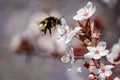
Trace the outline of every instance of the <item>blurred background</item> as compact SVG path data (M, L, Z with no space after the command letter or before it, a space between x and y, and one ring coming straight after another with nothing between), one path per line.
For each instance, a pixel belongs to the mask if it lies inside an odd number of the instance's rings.
M52 37L48 36L50 35L48 34L44 36L41 36L43 33L39 31L38 26L38 25L40 21L48 16L54 16L59 17L64 16L69 26L70 26L74 27L78 25L77 22L74 21L72 17L75 15L77 10L86 5L89 0L0 0L0 80L75 80L88 80L87 76L88 72L84 69L83 73L79 74L76 73L76 67L82 66L82 60L78 61L75 62L74 68L72 72L68 72L67 69L68 66L64 64L60 61L60 57L64 53L62 48L63 48L62 44L57 43L55 31L52 32ZM107 42L108 46L109 47L110 47L115 43L117 42L120 36L120 0L90 0L96 5L97 9L97 10L94 16L93 15L93 19L97 19L101 24L103 27L103 35L101 39L103 41ZM71 43L75 47L80 45L78 40ZM28 60L30 61L26 61L26 59ZM36 55L39 54L39 56Z

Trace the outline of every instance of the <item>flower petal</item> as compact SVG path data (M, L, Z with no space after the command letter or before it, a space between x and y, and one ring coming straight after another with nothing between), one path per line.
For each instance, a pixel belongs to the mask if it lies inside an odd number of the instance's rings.
M107 55L106 58L109 62L113 63L115 58L116 58L116 55L113 53L111 53Z
M111 50L111 51L116 53L120 52L120 44L116 43L118 44L114 44Z
M86 6L88 8L92 8L93 6L92 2L89 1Z
M115 62L113 61L119 57L119 53L116 53L112 52L106 56L107 60L112 63L119 64L118 60L117 62Z
M80 8L82 9L79 9L76 13L80 15L83 15L85 13L85 9L84 8Z
M111 69L115 67L111 65L106 65L104 68L108 70L110 70Z
M98 43L97 48L99 51L104 50L105 50L106 46L106 42L101 41L101 42Z
M101 79L102 80L104 80L106 77L104 73L100 73L99 76Z
M74 51L72 47L71 48L71 52L68 54L71 54L71 64L75 63L74 62Z
M61 19L62 25L57 25L57 32L60 34L65 34L69 32L70 30L69 26L67 24L64 18Z
M63 31L62 26L58 25L55 27L58 29L56 29L59 34L63 34Z
M93 59L100 59L101 57L101 55L99 54L94 54L93 57Z
M105 73L105 74L108 78L112 73L112 71L111 70L107 70Z
M120 80L120 78L116 77L115 76L114 80Z
M62 34L58 36L57 41L59 42L60 41L64 41L65 40L65 36L66 35Z
M80 9L80 10L77 11L77 14L81 14L82 13L83 14L88 10L90 9L91 10L93 6L92 2L89 1L85 7Z
M67 26L67 23L65 19L63 18L61 19L62 25L63 27Z
M61 58L62 63L63 62L64 63L68 63L70 60L70 56L71 55L67 54L65 55Z
M96 50L96 48L94 47L87 47L88 51L93 52L97 51Z
M77 15L72 18L75 20L80 20L81 21L89 18L95 13L96 9L96 8L97 7L93 6L92 2L89 1L86 6L77 11ZM85 15L86 14L88 15Z
M67 44L70 40L71 42L71 40L81 28L80 27L76 27L74 30L69 33L65 42Z
M95 13L96 9L95 5L92 10L89 10L89 15L90 17Z
M107 55L109 52L109 50L102 50L104 51L100 51L100 55L103 56Z
M75 20L80 20L81 21L85 19L85 17L81 15L76 15L72 18Z
M66 47L66 49L67 55L68 53L71 58L71 60L70 61L72 65L74 62L74 51L72 47Z
M84 57L89 58L93 58L93 56L94 54L90 52L89 52L85 54Z
M82 73L82 68L80 67L78 67L76 72L78 73Z

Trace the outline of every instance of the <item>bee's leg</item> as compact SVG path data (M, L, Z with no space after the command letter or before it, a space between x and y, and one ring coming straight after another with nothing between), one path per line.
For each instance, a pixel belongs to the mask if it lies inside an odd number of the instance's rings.
M51 37L51 28L49 28L49 31Z
M57 27L54 27L54 31L56 28Z
M44 34L46 34L47 29L45 27Z
M51 24L55 31L55 28L56 30L55 24Z

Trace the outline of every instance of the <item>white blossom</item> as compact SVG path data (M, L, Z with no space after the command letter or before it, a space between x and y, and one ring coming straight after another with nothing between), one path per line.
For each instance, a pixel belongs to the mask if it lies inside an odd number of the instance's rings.
M89 79L92 80L96 79L95 78L95 75L90 73L89 75Z
M70 60L70 56L71 55L67 54L63 56L62 55L61 61L64 63L68 63Z
M67 24L64 18L60 21L62 21L62 26L58 25L57 26L57 31L59 35L57 39L58 41L62 41L66 44L71 41L71 39L75 36L77 32L81 30L81 28L79 27L75 27L75 29L74 30L70 30L70 28Z
M64 63L68 63L69 61L72 65L74 62L74 54L72 46L71 48L67 48L66 50L67 54L64 55L61 59L61 61Z
M86 58L100 59L102 56L106 56L109 52L110 51L105 49L106 47L106 43L104 42L99 42L97 46L95 47L87 47L87 48L89 52L84 55Z
M108 61L114 64L119 64L120 62L120 61L116 62L113 61L118 58L120 53L120 39L119 42L113 45L113 47L111 49L110 55L109 53L106 57Z
M71 70L72 72L71 68L66 69L70 72Z
M120 80L120 78L116 77L115 76L114 80Z
M74 20L78 20L82 21L89 18L95 13L96 9L96 7L91 3L93 2L88 2L86 6L77 11L77 16L76 14L73 18Z
M103 67L98 70L99 78L100 76L101 80L105 80L105 78L110 76L112 73L111 69L115 67L111 65L107 65Z
M82 73L82 68L80 67L78 67L76 72L78 73Z
M65 43L68 43L70 40L71 42L71 40L81 28L79 27L75 27L75 29L69 33L68 32L67 37Z
M100 50L105 50L106 48L106 42L102 41L98 43L97 48Z

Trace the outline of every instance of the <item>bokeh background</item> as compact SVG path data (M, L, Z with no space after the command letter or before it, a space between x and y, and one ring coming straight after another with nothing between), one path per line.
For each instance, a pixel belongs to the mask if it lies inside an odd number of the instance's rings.
M53 30L52 37L50 37L48 33L46 36L41 36L42 33L39 30L37 25L41 20L47 16L51 16L52 15L58 17L64 16L69 26L76 27L74 26L79 25L71 18L77 13L75 12L83 6L85 6L88 1L91 1L96 5L97 9L96 13L93 17L93 19L98 19L101 23L103 26L103 35L101 39L102 40L107 42L108 46L109 47L110 47L115 43L117 42L120 36L120 0L0 0L0 80L88 80L87 76L88 72L83 68L83 73L80 74L76 73L76 67L82 66L82 60L76 62L73 68L73 72L68 72L67 69L68 65L63 64L60 60L59 55L53 54L56 53L61 53L62 51L62 45L57 43L54 32ZM32 54L37 53L41 55L42 56L30 56L29 58L31 59L30 62L26 62L26 56L27 52ZM20 48L20 44L29 47L26 52L26 48L21 50ZM73 46L76 46L76 42L80 42L78 41L77 41L73 42ZM32 48L34 47L31 46L37 46L37 50ZM55 56L51 56L51 55L51 54Z

